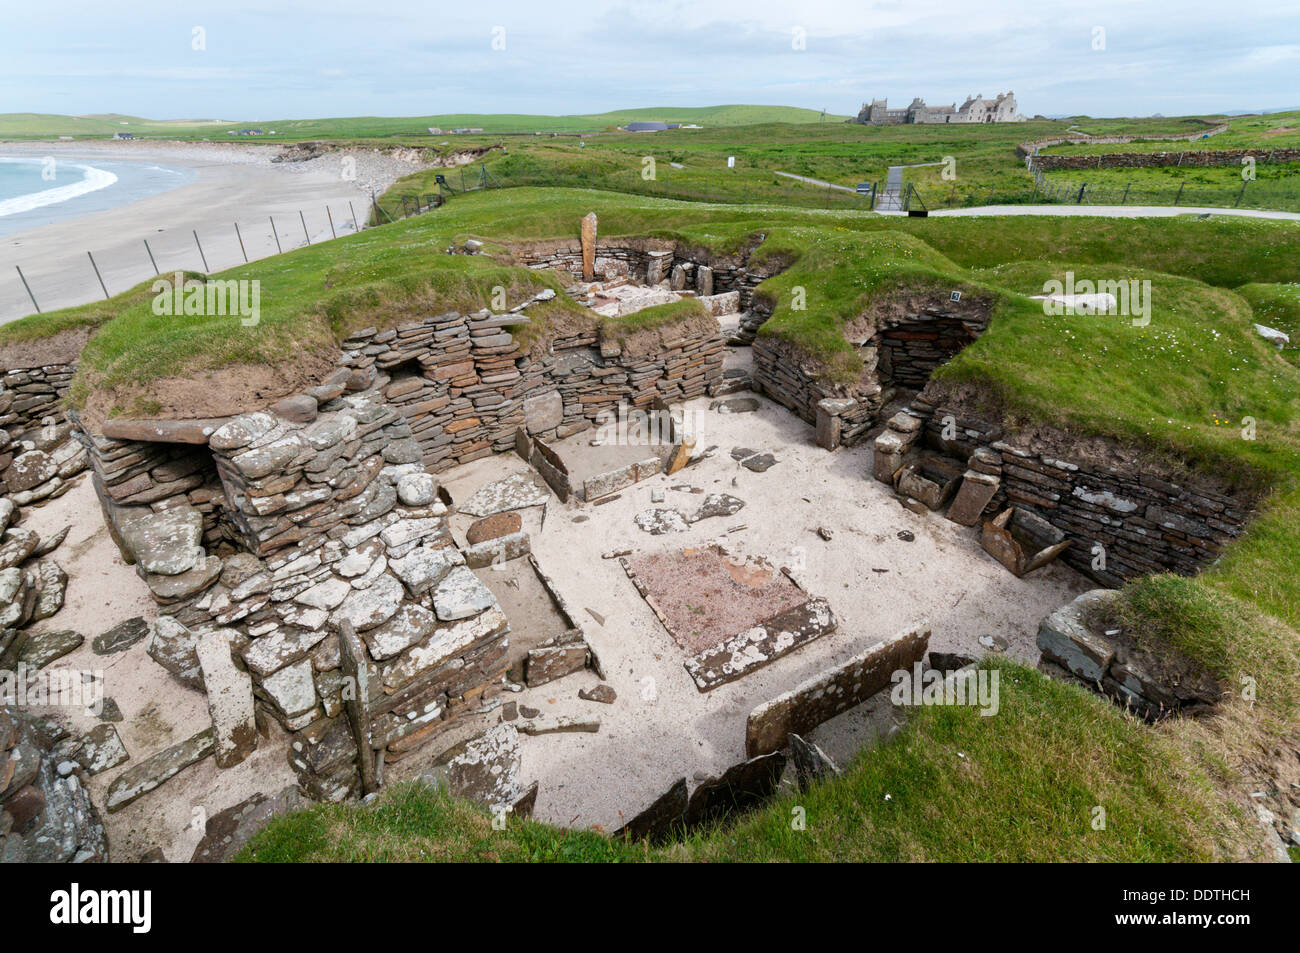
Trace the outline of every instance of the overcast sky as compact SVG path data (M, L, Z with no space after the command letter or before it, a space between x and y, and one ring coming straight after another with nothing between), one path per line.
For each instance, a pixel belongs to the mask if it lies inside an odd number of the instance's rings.
M437 4L421 0L225 0L219 3L61 0L53 5L5 0L0 35L0 112L125 113L149 117L260 120L359 115L423 115L456 112L573 114L629 107L745 103L795 105L853 114L865 100L886 95L896 107L919 95L936 106L1013 88L1025 114L1163 115L1300 106L1300 0L1094 0L1086 3L926 0L707 0L550 2L542 0Z

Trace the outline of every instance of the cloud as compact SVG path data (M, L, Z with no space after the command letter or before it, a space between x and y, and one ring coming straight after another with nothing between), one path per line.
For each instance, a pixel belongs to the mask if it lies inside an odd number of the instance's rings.
M1226 13L1219 0L1182 0L1178 6L1129 0L1047 5L1019 0L986 0L978 5L941 0L683 0L656 3L598 0L566 5L520 0L432 8L420 0L289 0L274 5L242 0L178 11L170 0L136 0L125 13L88 0L64 0L57 23L29 4L6 12L6 31L0 38L0 111L127 112L165 118L204 113L263 118L492 112L581 113L636 106L764 102L855 112L863 100L883 96L906 103L916 94L936 104L1014 88L1024 112L1138 115L1156 111L1210 111L1275 102L1291 93L1300 46L1274 41L1298 34L1300 10L1292 0L1269 5L1247 0ZM204 29L206 50L192 49L193 27ZM491 46L496 27L504 29L505 49ZM1096 30L1104 31L1105 49L1093 49Z

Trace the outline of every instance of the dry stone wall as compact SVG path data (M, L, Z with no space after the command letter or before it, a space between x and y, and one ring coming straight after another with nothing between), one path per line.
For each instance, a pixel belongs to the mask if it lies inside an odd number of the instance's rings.
M1061 557L1077 570L1109 586L1119 586L1124 580L1151 573L1170 572L1191 576L1212 562L1224 545L1243 533L1253 511L1251 502L1228 493L1193 487L1181 476L1153 474L1151 462L1115 446L1107 462L1098 462L1067 448L1079 442L1062 433L1060 452L1046 453L1027 448L1025 441L1005 434L1000 426L947 405L942 390L931 385L912 404L907 412L922 421L926 445L952 456L972 459L986 469L1000 469L1000 485L983 511L986 516L1012 505L1027 508L1063 532L1070 544Z

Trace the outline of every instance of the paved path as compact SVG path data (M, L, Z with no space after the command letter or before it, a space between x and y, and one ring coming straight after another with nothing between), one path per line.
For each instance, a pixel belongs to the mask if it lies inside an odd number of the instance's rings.
M778 171L774 174L810 184L832 189L844 191L851 193L857 194L855 188L848 187L813 178L785 172Z

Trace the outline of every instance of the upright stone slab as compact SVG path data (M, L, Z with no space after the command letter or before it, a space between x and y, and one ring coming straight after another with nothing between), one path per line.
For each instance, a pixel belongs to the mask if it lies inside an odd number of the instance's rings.
M894 671L908 669L924 657L930 635L929 624L923 624L894 636L843 664L813 677L791 690L753 709L747 721L746 750L750 758L780 750L785 745L789 734L806 734L818 725L866 700L887 686Z
M216 764L223 769L240 763L255 750L257 735L254 713L254 700L251 677L236 667L232 657L232 640L239 635L232 629L217 629L203 635L195 647L202 674L212 720Z
M358 752L359 770L363 792L369 793L378 789L375 760L372 739L371 719L368 702L371 695L370 683L372 670L366 655L366 649L351 623L345 619L339 623L340 656L344 678L352 680L351 692L344 690L344 705Z
M581 220L581 240L583 264L583 280L587 282L595 281L595 274L594 270L597 232L597 216L593 212L588 214Z
M1001 481L998 477L973 470L966 471L960 487L946 515L949 520L964 526L976 526L985 508L997 492Z

